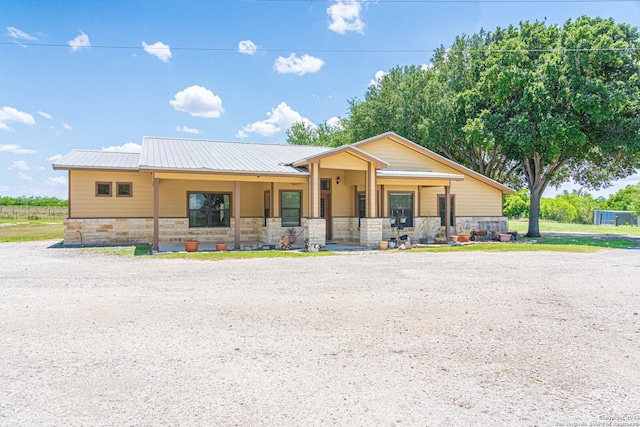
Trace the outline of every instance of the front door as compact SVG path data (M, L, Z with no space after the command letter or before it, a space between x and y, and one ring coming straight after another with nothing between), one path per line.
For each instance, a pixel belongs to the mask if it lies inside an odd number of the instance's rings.
M331 192L330 187L331 181L323 179L321 182L320 212L320 216L325 219L326 227L326 240L332 240L332 227L331 204Z

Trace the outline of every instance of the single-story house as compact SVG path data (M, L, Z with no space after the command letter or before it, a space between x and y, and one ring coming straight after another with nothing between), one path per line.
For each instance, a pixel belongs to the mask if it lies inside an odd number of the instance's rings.
M356 243L366 246L375 246L399 232L414 239L442 231L454 233L456 225L479 229L490 227L498 231L507 231L507 220L502 211L504 194L512 194L514 190L441 156L394 133L386 133L372 138L336 148L325 147L231 142L153 137L143 137L141 153L132 153L74 150L53 164L54 170L68 170L69 212L64 224L64 244L151 243L156 250L160 243L178 242L194 237L201 241L226 243L237 248L244 242L275 244L292 229L313 244L324 246L327 241ZM443 227L448 222L454 227Z

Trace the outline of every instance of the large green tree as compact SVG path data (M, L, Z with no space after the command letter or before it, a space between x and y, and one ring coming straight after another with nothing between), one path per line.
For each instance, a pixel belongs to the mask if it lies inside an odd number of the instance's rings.
M332 145L368 138L382 132L393 131L491 178L518 188L523 185L529 189L529 236L539 236L540 198L549 184L557 185L570 179L589 188L598 188L617 178L627 176L640 166L640 40L636 29L609 19L583 17L560 26L536 21L457 38L449 48L442 47L435 53L430 67L399 67L392 70L376 85L371 86L362 101L350 100L349 116L343 120L341 129L324 134L322 139Z

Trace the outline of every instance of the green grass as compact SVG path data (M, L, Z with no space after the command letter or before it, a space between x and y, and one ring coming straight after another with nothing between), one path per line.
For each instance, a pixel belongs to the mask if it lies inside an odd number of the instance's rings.
M437 252L474 251L503 252L537 252L541 251L564 252L590 253L608 249L626 249L639 246L639 243L626 239L602 237L574 236L544 236L536 239L518 238L517 242L503 243L497 243L489 242L485 244L481 243L473 245L445 246L433 248L419 248L414 251Z
M214 261L230 259L274 258L295 258L306 257L329 256L336 254L327 251L313 253L309 252L285 251L273 250L271 251L243 251L207 252L209 251L186 253L187 252L173 253L162 253L154 255L153 258L162 259L189 259L205 261ZM151 255L151 248L147 245L139 246L116 246L94 247L84 248L85 251L98 252L108 255L133 257Z
M291 251L272 250L268 251L246 251L214 252L173 253L165 253L154 255L154 258L171 259L190 259L208 261L213 261L231 259L273 258L297 258L308 257L331 256L336 255L335 253L326 251L316 252L303 252Z
M540 220L540 233L551 232L567 232L574 233L597 234L601 234L618 235L640 237L640 227L634 226L620 226L604 225L598 226L590 224L559 223L552 221L546 221ZM523 233L528 232L528 219L520 220L509 220L509 229Z
M60 220L24 220L0 219L0 242L15 242L34 241L56 239L63 239L63 222Z

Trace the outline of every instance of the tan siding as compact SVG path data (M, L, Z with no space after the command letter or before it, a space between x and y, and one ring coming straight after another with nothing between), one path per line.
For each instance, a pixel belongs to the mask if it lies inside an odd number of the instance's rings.
M351 185L346 185L345 172L344 170L332 169L321 169L321 179L331 179L331 196L332 216L337 217L350 217L355 216L355 186ZM339 175L341 182L340 184L336 184L336 179Z
M392 141L386 139L373 142L359 148L368 153L383 160L389 164L388 169L405 170L429 170L439 172L459 173L449 168L443 169L435 169L437 162L409 148Z
M340 153L340 154L321 159L320 164L321 169L339 169L362 170L366 170L369 163L350 154L344 153Z
M456 216L502 216L502 193L498 190L470 178L468 178L464 181L452 183L451 190L451 195L455 195L455 212ZM421 214L424 216L438 216L438 195L444 195L444 187L427 187L421 189Z
M198 181L173 180L161 180L160 185L160 217L187 217L187 193L192 192L229 193L232 195L232 205L234 196L234 182ZM240 214L243 218L263 216L263 209L264 191L271 189L269 183L252 183L242 182L240 187L241 201L241 210Z
M110 218L133 217L153 217L153 189L151 174L135 172L83 171L70 171L70 190L71 210L70 217L75 218ZM133 197L116 197L116 182L131 182ZM112 186L112 195L108 197L96 197L96 182L110 182Z
M302 204L302 217L308 217L309 213L308 192L308 184L295 184L279 183L275 183L274 186L275 195L274 202L274 208L273 213L274 217L280 217L280 191L302 191L302 196L301 200Z

